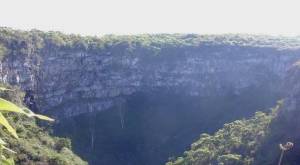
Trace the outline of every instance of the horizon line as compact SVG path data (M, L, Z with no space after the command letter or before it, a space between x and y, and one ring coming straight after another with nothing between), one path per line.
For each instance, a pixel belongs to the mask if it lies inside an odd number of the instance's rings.
M33 28L21 28L17 27L5 26L0 25L0 28L6 28L11 30L27 32L34 31L40 31L45 33L54 32L58 32L67 35L75 35L85 37L103 37L112 35L117 36L129 36L150 35L186 35L213 36L235 35L246 36L257 36L276 37L295 38L300 37L300 33L288 34L279 33L275 34L271 33L265 33L245 32L223 32L219 33L203 32L204 33L196 32L152 32L132 33L121 33L117 32L113 33L103 33L102 35L100 31L98 34L91 34L76 32L69 32L65 30L59 29L49 29Z

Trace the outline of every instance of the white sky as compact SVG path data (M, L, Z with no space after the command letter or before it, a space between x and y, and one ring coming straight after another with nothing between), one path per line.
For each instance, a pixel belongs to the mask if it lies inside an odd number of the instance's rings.
M202 34L239 33L247 33L281 35L300 35L300 0L0 0L0 26L6 26L21 29L30 29L35 28L41 30L57 30L69 33L73 33L86 35L121 34L158 33L198 33Z

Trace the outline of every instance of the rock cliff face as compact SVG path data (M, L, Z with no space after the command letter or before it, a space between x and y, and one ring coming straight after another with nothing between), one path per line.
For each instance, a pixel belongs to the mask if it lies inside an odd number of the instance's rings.
M285 90L284 95L285 93L285 100L284 105L285 105L282 112L282 115L289 115L295 113L299 108L300 99L299 101L300 86L300 82L299 79L300 71L299 67L300 61L296 61L289 69L286 74L285 79L286 80L283 86L283 87Z
M122 97L131 95L137 92L145 92L161 88L169 89L177 93L183 93L192 96L202 96L223 95L230 90L237 94L243 89L253 86L260 86L268 83L272 92L279 92L278 88L289 66L300 57L299 51L292 49L279 50L275 48L263 48L246 46L216 45L202 45L199 42L199 46L185 47L171 47L163 48L155 54L139 47L128 50L127 46L109 47L99 52L93 53L82 50L65 50L57 48L53 49L46 47L38 53L32 53L24 56L12 53L7 56L1 64L1 81L21 86L24 90L33 90L38 98L37 102L41 110L48 112L52 112L58 110L60 117L66 117L75 116L83 113L106 110L117 104Z
M5 48L5 55L1 63L0 78L1 82L20 86L34 96L34 104L37 109L61 119L63 126L57 126L58 133L73 138L76 150L88 159L93 164L161 164L170 156L180 153L201 133L205 131L213 131L225 122L242 117L246 117L256 111L272 106L278 98L282 97L281 85L291 64L300 59L299 40L291 38L284 38L252 36L234 36L160 35L135 36L131 38L127 36L111 37L100 39L69 36L55 33L43 33L38 31L26 32L11 31L3 28L0 32L0 42ZM86 141L82 142L82 137L86 137ZM171 148L163 148L172 144Z
M120 54L111 54L112 49L105 52L110 55L102 54L98 55L81 52L60 52L56 54L47 54L42 57L43 61L41 64L41 79L38 88L42 90L38 93L42 101L41 108L47 111L52 111L56 108L67 117L89 112L106 110L117 104L119 97L128 96L141 91L145 92L160 88L169 89L179 93L185 93L192 96L200 96L223 95L230 87L235 93L239 93L241 89L253 86L259 86L265 83L270 83L271 91L276 91L284 75L285 71L292 62L299 57L297 53L292 52L288 55L282 52L278 52L269 49L256 51L250 48L218 46L213 47L205 46L201 46L190 49L186 48L168 49L164 50L155 57L148 57L137 51L127 54L125 49L119 50ZM62 106L67 103L71 103L66 107Z

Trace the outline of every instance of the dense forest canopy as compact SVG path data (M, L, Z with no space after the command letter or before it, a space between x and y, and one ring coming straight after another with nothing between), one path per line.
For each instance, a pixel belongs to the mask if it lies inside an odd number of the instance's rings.
M278 103L278 104L269 114L260 112L256 112L255 116L249 119L238 120L231 123L225 124L223 128L219 130L213 135L201 134L200 139L195 142L191 145L191 150L184 152L184 157L180 157L172 162L169 162L165 165L202 165L207 164L230 165L250 165L255 163L255 161L258 161L256 155L259 150L266 139L266 137L270 136L270 126L273 120L276 120L277 113L282 105L282 101Z
M128 50L141 47L157 51L166 47L195 47L203 45L229 45L242 46L265 47L275 47L280 49L293 48L300 48L300 37L281 37L257 35L240 34L212 35L184 34L152 34L130 35L106 35L101 37L89 36L84 37L79 35L67 35L63 33L55 31L48 32L44 32L37 30L26 31L14 30L10 28L0 27L0 42L1 40L0 50L2 53L5 51L4 46L8 47L15 46L16 49L30 49L30 47L34 47L36 49L41 49L46 45L54 48L82 50L96 52L105 50L106 47L127 47Z

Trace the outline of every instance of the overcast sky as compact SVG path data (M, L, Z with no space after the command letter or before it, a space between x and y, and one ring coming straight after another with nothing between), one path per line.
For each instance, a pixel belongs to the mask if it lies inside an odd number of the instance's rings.
M211 34L230 33L243 33L296 35L300 35L300 5L299 0L0 0L0 26L6 26L21 29L30 29L34 28L47 31L52 30L57 30L69 33L73 33L87 35L120 34L159 33L198 33L202 34L207 33Z

